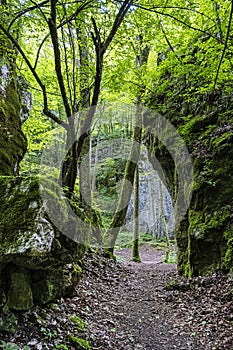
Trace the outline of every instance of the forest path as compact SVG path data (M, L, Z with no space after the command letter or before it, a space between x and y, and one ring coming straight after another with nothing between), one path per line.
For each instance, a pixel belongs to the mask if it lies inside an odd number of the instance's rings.
M88 340L92 350L222 350L233 350L233 277L220 274L214 274L208 277L200 277L188 281L177 276L176 265L162 263L163 252L155 250L151 247L146 245L140 248L141 263L131 263L131 252L128 248L116 252L119 262L115 262L89 252L83 261L83 276L77 288L77 295L70 298L61 299L54 303L42 307L36 306L26 313L16 313L19 326L19 330L10 335L0 332L0 340L10 341L22 347L27 344L33 350L53 350L60 349L64 350L87 349L87 347L81 347L74 341L76 337ZM86 327L81 331L78 317L85 321ZM168 291L169 281L173 281L173 289Z
M177 319L177 314L175 309L172 310L169 302L166 302L167 297L164 293L164 289L167 280L174 278L176 275L176 265L162 263L163 251L157 251L148 246L141 249L140 255L142 263L135 263L131 262L131 250L127 249L122 249L116 252L117 256L124 259L121 263L124 270L124 276L109 294L109 306L111 307L115 320L116 331L113 342L114 345L109 346L109 349L117 349L134 350L138 349L147 350L151 349L155 350L168 349L189 349L192 340L186 333L185 336L179 333L179 329L174 325L183 323L183 320Z
M222 305L216 307L217 303L211 295L207 300L206 295L211 293L204 288L197 286L192 291L181 278L178 284L180 290L167 291L165 287L167 282L178 278L175 264L163 264L162 257L163 253L145 245L140 252L142 263L131 263L131 252L128 248L115 252L123 261L112 266L105 271L106 275L99 278L83 280L79 287L80 292L86 289L85 303L88 307L88 311L82 314L89 326L89 338L93 346L92 350L140 350L164 350L177 349L181 350L198 349L202 350L215 349L233 349L233 341L230 324L228 330L223 332L224 327L221 328L221 322L225 323L225 319L218 324Z

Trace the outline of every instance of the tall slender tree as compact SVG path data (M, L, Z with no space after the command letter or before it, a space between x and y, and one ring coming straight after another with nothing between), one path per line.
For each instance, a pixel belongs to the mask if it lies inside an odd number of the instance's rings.
M124 177L120 195L117 208L115 213L109 230L107 233L105 243L105 250L107 255L113 256L114 247L120 228L124 223L132 191L136 169L137 169L140 153L140 149L142 134L142 117L143 109L141 105L141 101L143 88L141 85L137 94L136 99L135 113L133 123L133 127L132 144L130 153L126 165ZM141 68L147 63L149 54L149 47L147 46L143 47L143 36L139 35L137 38L137 42L138 46L136 54L136 65L138 72L138 78L140 79L141 72Z
M133 240L132 257L132 261L137 262L141 262L140 256L139 253L139 166L137 165L135 170L134 187L134 211L133 218L134 222L133 231Z

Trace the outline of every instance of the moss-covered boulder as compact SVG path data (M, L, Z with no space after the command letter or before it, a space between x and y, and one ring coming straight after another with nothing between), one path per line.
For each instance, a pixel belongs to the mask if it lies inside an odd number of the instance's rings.
M61 206L62 212L56 211L57 218L70 230L69 235L71 239L62 233L48 214L48 203L41 199L41 191L39 179L35 177L22 178L18 177L0 177L0 194L1 200L0 223L0 307L7 305L10 309L22 310L29 309L34 303L45 304L61 296L72 295L81 274L81 269L78 264L85 251L85 244L89 235L83 231L81 226L75 220L77 211L72 218L70 214L71 206L64 204L64 199L59 196L60 187L54 183L50 187L50 199L57 209Z
M203 274L218 270L233 271L233 116L233 100L231 92L222 87L218 90L213 90L200 94L195 87L187 94L185 88L186 81L182 75L179 79L171 79L167 73L166 79L170 79L164 90L151 96L148 103L155 110L165 116L167 120L173 124L185 142L192 160L193 172L193 183L192 198L188 210L176 232L176 236L178 248L178 269L180 274L188 276ZM158 159L163 169L167 186L173 198L175 204L179 188L177 177L177 168L173 158L164 145L157 137L157 131L153 124L153 116L151 121L145 118L146 135L145 139L149 152L152 165L154 156ZM185 162L179 170L179 172L185 171L186 167ZM165 76L162 75L160 79L164 82Z

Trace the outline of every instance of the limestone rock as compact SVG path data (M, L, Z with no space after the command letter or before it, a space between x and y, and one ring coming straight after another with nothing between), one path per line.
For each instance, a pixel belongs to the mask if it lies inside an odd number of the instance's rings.
M54 192L50 190L50 196L57 207L62 203L62 207L61 218L57 210L56 215L60 219L65 227L70 229L69 235L75 239L73 240L62 233L52 221L47 213L46 203L42 201L40 194L39 179L36 177L23 178L19 177L0 177L0 194L1 200L0 223L0 273L3 289L5 291L8 307L12 309L23 310L30 308L34 302L42 304L52 301L62 295L72 295L82 272L77 263L82 257L85 251L85 239L88 240L88 236L82 231L82 227L75 223L76 212L73 218L69 215L67 207L63 204L63 198L59 198L59 185L53 184ZM82 237L81 243L78 243L78 237ZM0 304L4 304L4 297L3 300Z
M144 152L141 155L141 159L139 163L139 202L139 232L148 233L156 237L163 237L166 235L162 218L161 201L160 197L162 194L162 199L164 212L168 234L172 238L174 238L174 218L172 200L170 195L164 185L162 185L162 191L160 191L160 180L157 173L149 162ZM126 222L124 226L125 230L133 231L133 216L134 194L132 194L129 204L126 217Z
M7 305L9 308L17 310L25 310L30 309L33 305L33 297L31 288L30 283L30 278L29 271L24 268L15 267L11 267L8 271L9 275L9 285Z

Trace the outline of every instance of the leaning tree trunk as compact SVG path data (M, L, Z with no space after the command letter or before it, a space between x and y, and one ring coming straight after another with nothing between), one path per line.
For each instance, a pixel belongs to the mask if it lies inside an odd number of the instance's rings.
M78 107L81 110L79 116L80 120L79 123L81 128L83 127L86 110L90 109L90 90L89 65L89 55L87 42L88 42L87 36L85 30L82 29L82 25L79 19L77 23L77 37L79 45L79 58L80 62L79 75L79 83L80 99ZM80 197L82 204L86 207L91 207L91 179L90 174L91 168L90 159L91 155L90 142L90 133L84 140L83 146L81 150L79 159L78 164L79 175Z
M132 186L129 185L129 183L133 184L134 180L135 172L136 167L138 163L140 152L140 148L142 129L142 114L141 107L137 105L135 113L135 121L133 133L133 138L131 150L129 157L127 161L126 166L121 192L116 211L113 218L110 228L105 239L105 251L107 256L112 256L113 254L115 243L120 229L124 222L126 215L128 207L129 202L132 194Z
M133 122L133 126L132 145L130 154L126 164L126 166L121 192L116 211L113 218L112 222L106 236L105 241L105 247L104 247L106 255L112 257L116 240L120 230L125 220L126 215L130 199L132 192L132 186L129 186L129 183L133 184L134 182L135 171L138 164L140 152L140 146L142 134L142 118L141 95L141 88L136 97L136 105L135 116ZM148 59L149 53L149 47L147 46L143 49L141 49L143 42L143 38L144 37L140 36L136 39L139 41L139 53L136 57L136 66L138 70L138 74L140 79L141 71L141 67L146 64Z

